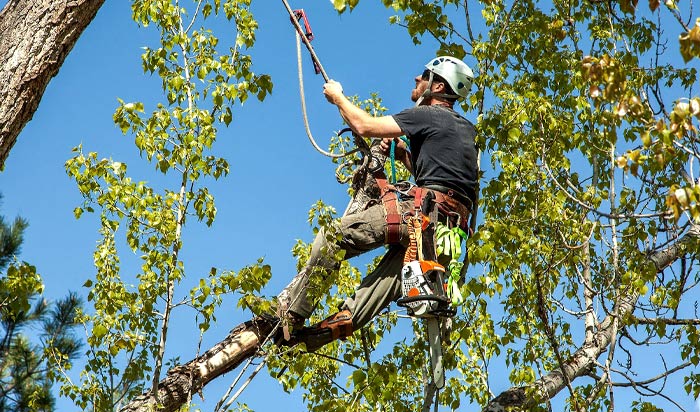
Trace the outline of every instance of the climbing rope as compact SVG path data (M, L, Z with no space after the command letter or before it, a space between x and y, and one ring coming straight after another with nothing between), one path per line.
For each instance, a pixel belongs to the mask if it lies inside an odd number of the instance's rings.
M370 148L363 138L353 132L354 141L356 148L344 153L332 153L321 148L317 143L312 134L308 118L304 88L301 45L302 40L310 54L317 74L321 74L326 82L330 80L315 52L310 42L313 38L310 26L303 10L292 10L286 0L282 0L295 30L299 87L302 113L306 133L312 146L320 153L333 159L349 158L338 166L336 170L336 178L340 184L345 183L351 179L355 181L359 178L366 169L371 161L372 156ZM349 156L359 152L363 154L362 159L352 158ZM354 172L348 174L343 170L350 169L353 165L358 166ZM345 131L351 131L348 127L337 133L337 136L341 136ZM299 20L304 22L305 30L300 26Z
M306 98L304 95L304 77L301 62L301 42L299 33L296 33L297 47L297 68L299 72L299 96L301 99L301 113L304 119L304 127L306 130L306 134L309 138L310 143L317 151L323 155L334 159L338 159L352 154L358 151L358 149L345 153L339 154L328 152L324 150L319 146L311 133L311 127L309 127L309 117L306 111Z
M317 144L312 134L310 129L306 105L304 87L302 61L301 42L303 41L311 56L317 73L321 74L326 82L330 80L319 60L310 42L313 37L305 15L303 10L293 11L286 0L281 0L290 16L290 19L295 29L298 74L302 112L306 133L313 147L320 153L330 158L337 159L349 156L361 150L361 146L348 152L337 154L326 151ZM306 34L299 23L298 19L303 19L307 30Z
M336 159L346 157L358 152L361 148L357 148L345 153L339 154L332 153L324 150L317 144L310 129L305 99L303 74L300 35L297 31L296 35L296 39L298 67L298 75L301 106L305 129L309 139L314 148L320 153L328 157Z
M392 140L390 148L390 152L389 156L391 169L391 183L394 184L397 182L396 171L396 162L395 155L396 145L396 141ZM401 136L401 140L409 147L409 140L405 136Z

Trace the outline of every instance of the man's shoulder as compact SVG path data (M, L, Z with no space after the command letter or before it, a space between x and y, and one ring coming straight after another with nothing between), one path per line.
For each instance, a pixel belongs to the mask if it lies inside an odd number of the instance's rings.
M414 106L402 110L396 114L410 113L424 111L428 106Z
M405 117L409 116L413 117L426 116L431 116L434 111L431 106L425 106L416 106L407 108L395 114L394 116Z
M431 112L433 116L440 118L451 118L456 120L465 122L472 126L473 126L471 122L464 116L456 111L451 107L442 106L438 105L433 105L429 106L423 106Z
M409 120L415 122L426 123L424 122L442 124L446 122L453 122L455 121L464 124L466 128L474 129L474 125L464 116L456 112L454 109L437 105L423 105L407 108L392 116L398 121L404 121Z

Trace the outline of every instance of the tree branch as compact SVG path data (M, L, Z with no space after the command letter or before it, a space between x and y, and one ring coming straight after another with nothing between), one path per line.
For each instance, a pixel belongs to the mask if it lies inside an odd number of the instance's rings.
M616 316L608 315L599 325L591 340L586 342L562 365L536 381L528 387L511 387L491 400L482 412L504 412L510 408L527 408L538 404L545 400L551 399L565 387L568 380L572 382L577 378L583 376L590 376L599 356L608 350L615 332L616 317L623 318L632 312L639 297L638 293L632 293L620 298L612 311ZM695 225L681 239L667 248L653 253L647 258L655 267L658 273L686 254L700 241L700 226Z
M646 325L653 325L663 323L667 325L678 326L694 326L700 325L700 319L687 319L665 318L642 318L634 317L631 322L634 323Z
M257 351L261 342L264 342L272 330L271 325L267 322L260 322L253 320L244 323L233 329L226 338L197 358L169 370L165 378L159 382L157 396L152 396L152 391L147 391L138 397L132 400L120 410L125 412L149 410L157 405L159 411L176 411L188 400L191 394L198 391L213 379L236 368L246 359L254 355Z

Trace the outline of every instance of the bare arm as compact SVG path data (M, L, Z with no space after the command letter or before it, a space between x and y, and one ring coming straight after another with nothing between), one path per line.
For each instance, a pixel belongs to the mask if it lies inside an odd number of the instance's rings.
M393 117L387 116L374 117L352 103L344 96L341 85L337 82L332 80L324 85L324 94L329 102L337 106L342 117L353 131L357 134L364 137L395 138L401 136L403 133Z

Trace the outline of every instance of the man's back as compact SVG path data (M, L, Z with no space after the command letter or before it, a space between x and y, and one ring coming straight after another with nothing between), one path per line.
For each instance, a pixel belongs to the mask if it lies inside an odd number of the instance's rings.
M405 110L393 116L410 141L410 149L415 179L418 186L440 185L472 198L478 177L477 162L477 151L475 143L475 128L470 122L450 108L437 105L417 107Z

